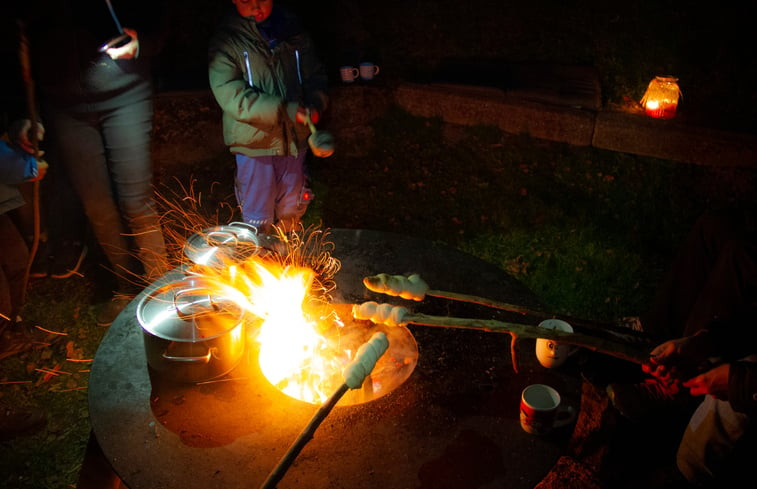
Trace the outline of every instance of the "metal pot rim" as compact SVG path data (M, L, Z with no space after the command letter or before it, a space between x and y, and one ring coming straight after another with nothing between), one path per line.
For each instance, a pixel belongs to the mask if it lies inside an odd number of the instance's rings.
M237 290L221 282L203 277L188 277L169 282L151 291L142 297L137 306L136 315L139 323L145 333L170 341L187 342L199 342L208 340L225 334L242 324L244 313L242 306L233 298ZM182 300L184 295L191 297L203 296L203 301ZM177 304L177 295L180 299Z

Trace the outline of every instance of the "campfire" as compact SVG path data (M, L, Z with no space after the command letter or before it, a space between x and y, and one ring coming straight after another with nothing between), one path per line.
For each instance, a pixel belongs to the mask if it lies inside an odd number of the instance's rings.
M340 262L331 255L333 246L328 241L328 233L314 227L296 234L259 235L241 222L227 226L212 228L196 234L188 240L184 252L191 262L185 269L188 274L209 279L209 284L219 284L226 296L233 290L233 301L246 311L245 321L251 340L257 344L259 366L267 381L287 396L313 404L323 404L344 382L343 371L355 358L358 348L379 331L389 337L390 350L381 357L360 388L346 393L339 402L339 406L368 402L386 394L404 382L410 375L417 361L417 346L413 337L405 328L390 328L354 320L349 306L341 307L330 300L334 287L333 277L340 267Z

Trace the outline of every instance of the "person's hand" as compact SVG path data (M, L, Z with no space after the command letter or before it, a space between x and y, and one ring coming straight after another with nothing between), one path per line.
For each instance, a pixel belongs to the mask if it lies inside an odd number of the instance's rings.
M703 331L694 335L667 341L656 347L650 353L650 360L642 365L642 370L665 382L672 382L689 378L707 358L709 350L709 343Z
M307 108L303 106L299 106L297 111L296 118L296 122L302 124L307 124L306 115L309 110L310 115L310 119L313 124L317 124L320 118L319 110L312 108Z
M692 396L709 394L716 398L724 401L728 400L728 385L730 369L730 364L723 364L704 373L694 377L683 383L683 386L689 389Z
M661 380L666 381L670 381L674 375L677 367L677 363L680 361L682 348L687 338L680 338L678 339L670 340L663 343L654 348L650 353L649 361L642 364L642 370L647 373L652 375Z
M123 28L123 31L131 37L131 41L123 46L110 48L105 51L113 60L122 59L133 59L137 57L139 52L139 43L137 33L135 30L128 28Z
M9 131L9 136L12 142L28 153L40 157L45 153L38 150L35 155L35 151L34 144L32 144L32 122L28 119L21 119L12 124ZM37 121L34 135L37 142L43 141L45 131L44 126Z
M37 162L37 176L29 181L35 181L42 180L45 176L49 166L47 162L43 160L39 159Z

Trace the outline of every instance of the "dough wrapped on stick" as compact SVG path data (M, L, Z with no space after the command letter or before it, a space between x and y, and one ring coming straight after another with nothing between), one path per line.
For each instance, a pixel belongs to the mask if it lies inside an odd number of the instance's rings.
M418 301L422 301L430 288L423 279L417 274L412 274L407 277L400 275L391 275L384 273L363 278L363 284L371 291L392 296L398 296L404 299Z

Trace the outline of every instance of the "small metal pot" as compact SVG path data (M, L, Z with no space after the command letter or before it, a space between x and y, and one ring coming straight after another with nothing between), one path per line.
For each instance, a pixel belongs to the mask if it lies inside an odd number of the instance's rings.
M232 222L227 225L213 227L191 235L184 246L183 251L185 256L191 264L188 272L202 274L205 267L218 270L233 264L240 263L255 255L265 256L272 253L280 253L281 245L278 239L273 236L265 234L259 234L255 227L242 222Z
M235 290L219 282L200 277L190 277L163 285L142 298L137 307L137 318L141 326L148 365L159 374L173 381L194 383L215 379L228 373L239 363L245 350L244 309L233 299Z

